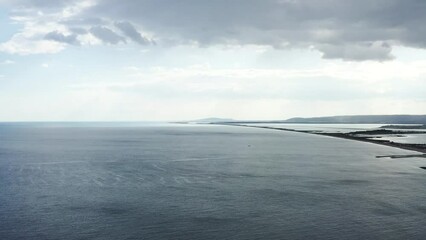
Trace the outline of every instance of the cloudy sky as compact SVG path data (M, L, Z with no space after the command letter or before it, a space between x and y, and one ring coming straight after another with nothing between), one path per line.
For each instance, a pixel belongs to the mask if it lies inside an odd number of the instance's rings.
M426 0L172 0L0 0L0 121L50 121L181 120L208 117L228 117L238 119L283 119L287 117L358 114L426 114Z

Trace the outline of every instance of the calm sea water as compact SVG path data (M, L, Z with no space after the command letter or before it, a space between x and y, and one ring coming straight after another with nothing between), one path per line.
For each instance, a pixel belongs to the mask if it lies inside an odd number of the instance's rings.
M115 125L44 124L32 125L0 124L0 239L426 239L426 171L419 168L426 165L426 160L418 158L398 159L375 158L377 155L410 154L414 152L366 143L300 133L238 127L166 125Z

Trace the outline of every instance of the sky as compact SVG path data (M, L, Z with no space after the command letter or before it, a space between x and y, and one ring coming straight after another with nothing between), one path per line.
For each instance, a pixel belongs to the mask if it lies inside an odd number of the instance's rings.
M244 120L265 120L334 115L377 114L426 114L426 0L171 0L0 0L0 121L154 121L189 120L210 117L220 117Z

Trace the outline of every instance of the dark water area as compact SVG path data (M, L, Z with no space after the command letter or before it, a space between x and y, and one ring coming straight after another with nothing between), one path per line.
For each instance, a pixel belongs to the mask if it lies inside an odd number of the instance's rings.
M300 133L227 126L144 125L114 126L50 125L0 124L0 239L237 239L426 239L426 171L419 167L426 166L425 158L395 159L375 157L379 155L394 155L413 154L413 152L366 143Z

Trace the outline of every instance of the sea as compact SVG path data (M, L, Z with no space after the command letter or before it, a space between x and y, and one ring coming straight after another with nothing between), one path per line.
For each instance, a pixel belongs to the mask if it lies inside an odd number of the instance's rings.
M0 123L0 240L17 239L183 239L187 240L232 239L426 239L426 171L420 168L426 166L426 158L377 158L377 156L419 154L415 152L375 144L302 133L232 126L155 123Z

